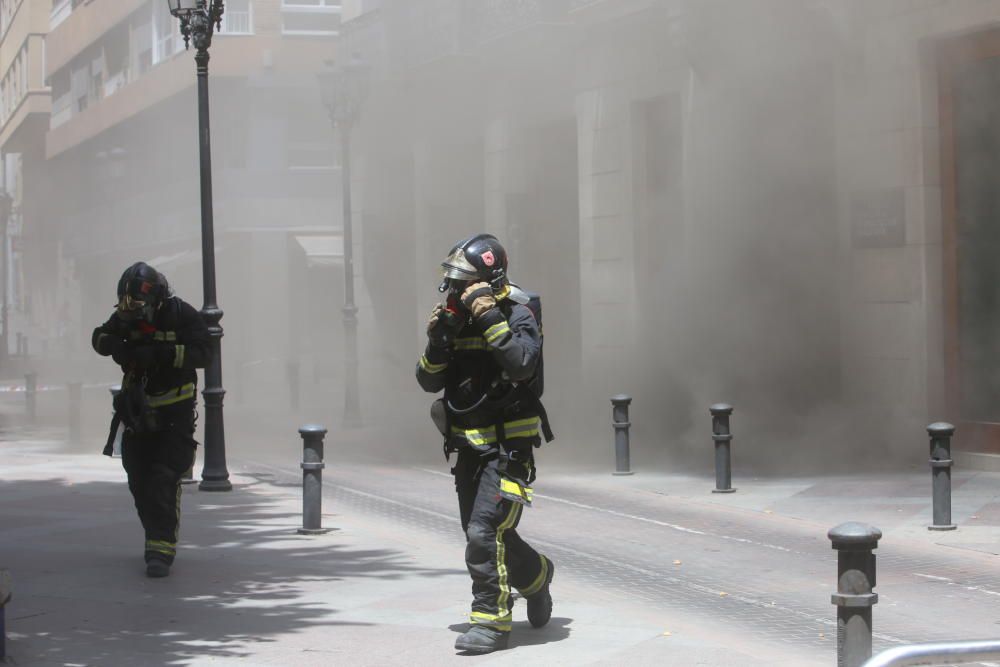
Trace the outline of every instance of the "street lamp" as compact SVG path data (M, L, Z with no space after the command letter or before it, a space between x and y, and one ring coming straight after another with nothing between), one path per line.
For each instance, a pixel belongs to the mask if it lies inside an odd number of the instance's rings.
M324 104L328 109L334 128L339 131L341 163L345 301L342 311L345 335L345 397L343 421L345 426L356 427L362 424L358 384L357 315L354 290L353 242L351 192L350 135L367 92L369 67L356 56L352 56L349 62L334 66L328 60L327 67L318 74Z
M223 313L216 302L215 258L212 195L208 80L209 49L214 32L221 28L221 21L224 10L223 0L167 0L170 13L180 20L180 28L187 49L192 41L196 49L195 59L197 72L201 187L201 229L204 305L201 311L206 322L212 339L213 356L205 372L205 387L202 393L205 404L205 452L202 479L198 489L206 491L229 491L232 487L226 465L223 402L225 393L222 384L221 345L223 330L220 324Z
M8 341L8 312L9 308L8 299L9 266L8 259L8 235L9 223L13 208L13 197L4 190L0 190L0 219L2 219L2 231L0 251L2 255L3 289L2 302L0 302L0 326L2 330L0 334L0 361L6 362L9 354Z

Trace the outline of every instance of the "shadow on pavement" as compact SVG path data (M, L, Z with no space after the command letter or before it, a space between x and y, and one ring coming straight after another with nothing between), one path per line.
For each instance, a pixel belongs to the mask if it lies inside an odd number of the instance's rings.
M125 482L73 482L59 478L0 482L0 568L11 570L15 594L7 609L8 655L18 665L180 665L199 660L238 658L261 648L261 643L296 641L293 636L314 627L356 625L338 609L338 582L353 579L399 579L405 577L435 577L453 574L455 570L416 568L405 552L393 549L358 549L342 544L337 532L317 537L297 536L294 531L301 518L288 510L287 495L277 499L264 488L237 487L232 493L204 493L185 486L178 558L169 579L146 579L142 557L142 533Z

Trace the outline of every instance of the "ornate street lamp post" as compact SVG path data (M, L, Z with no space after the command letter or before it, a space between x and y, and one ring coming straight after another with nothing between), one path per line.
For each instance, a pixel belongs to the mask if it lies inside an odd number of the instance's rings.
M215 259L213 217L209 117L208 75L209 49L215 30L221 29L221 21L224 10L223 0L167 0L171 14L180 20L180 28L187 48L193 40L196 51L199 127L201 194L201 227L204 303L202 311L212 337L213 359L205 371L205 387L203 391L205 406L205 444L204 465L199 489L206 491L228 491L232 489L226 464L223 410L224 390L222 384L221 341L223 330L220 324L223 312L216 303Z
M350 144L351 132L356 122L367 91L368 66L355 56L348 63L326 68L318 74L324 103L328 110L335 130L339 130L341 165L342 193L345 302L342 311L345 336L345 396L343 422L346 427L358 427L362 424L358 384L357 315L358 308L355 303L354 282Z

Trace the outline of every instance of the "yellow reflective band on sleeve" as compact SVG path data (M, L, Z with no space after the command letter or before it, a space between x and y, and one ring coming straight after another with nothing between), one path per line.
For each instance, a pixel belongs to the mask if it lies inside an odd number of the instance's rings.
M487 343L491 343L505 334L510 332L509 324L505 321L492 326L485 331L483 335Z
M176 332L172 331L158 331L153 334L153 340L158 341L165 341L169 342L176 341Z
M147 395L149 407L161 407L195 398L195 383L188 383L175 389L172 389L162 394L152 395Z
M174 361L173 366L178 369L183 368L185 357L185 345L175 345L175 357Z
M436 374L442 372L448 367L448 363L446 362L439 364L433 364L427 360L426 355L422 355L419 361L420 368L426 372L432 374Z
M527 486L523 486L512 480L500 478L500 489L501 493L506 493L513 496L524 499L527 503L531 504L533 497L533 489Z
M452 434L464 437L470 444L478 446L490 444L497 441L495 426L468 428L452 426ZM517 438L538 436L540 428L540 420L538 416L504 423L505 438Z
M455 339L454 349L462 351L479 350L487 351L487 342L480 336Z

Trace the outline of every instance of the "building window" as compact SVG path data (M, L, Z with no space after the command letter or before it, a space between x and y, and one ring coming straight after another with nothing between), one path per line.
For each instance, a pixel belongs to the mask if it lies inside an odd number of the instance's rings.
M68 17L79 5L83 4L85 0L52 0L52 6L50 14L49 30L53 30Z
M336 35L340 27L341 5L340 0L282 0L281 10L282 20L282 32L287 35Z
M83 111L88 107L89 99L90 81L91 79L89 63L85 65L73 70L71 77L72 103L72 107L75 113L79 113Z
M0 0L0 35L5 34L10 25L14 15L23 0Z
M110 97L129 82L129 31L128 26L120 26L107 33L103 41L103 49L105 77L103 97Z
M227 0L225 4L225 11L223 15L222 29L219 35L248 35L253 34L253 14L252 3L248 0Z
M132 64L130 68L131 80L135 80L147 72L153 66L153 35L152 18L146 14L139 22L132 24L132 37L130 41L130 60Z
M66 122L72 117L72 109L71 78L67 68L53 74L50 80L52 91L52 109L50 117L50 128L54 129Z
M182 49L183 45L179 29L179 21L170 14L167 2L155 2L153 8L153 19L152 23L153 33L153 44L152 63L157 64L170 58Z

